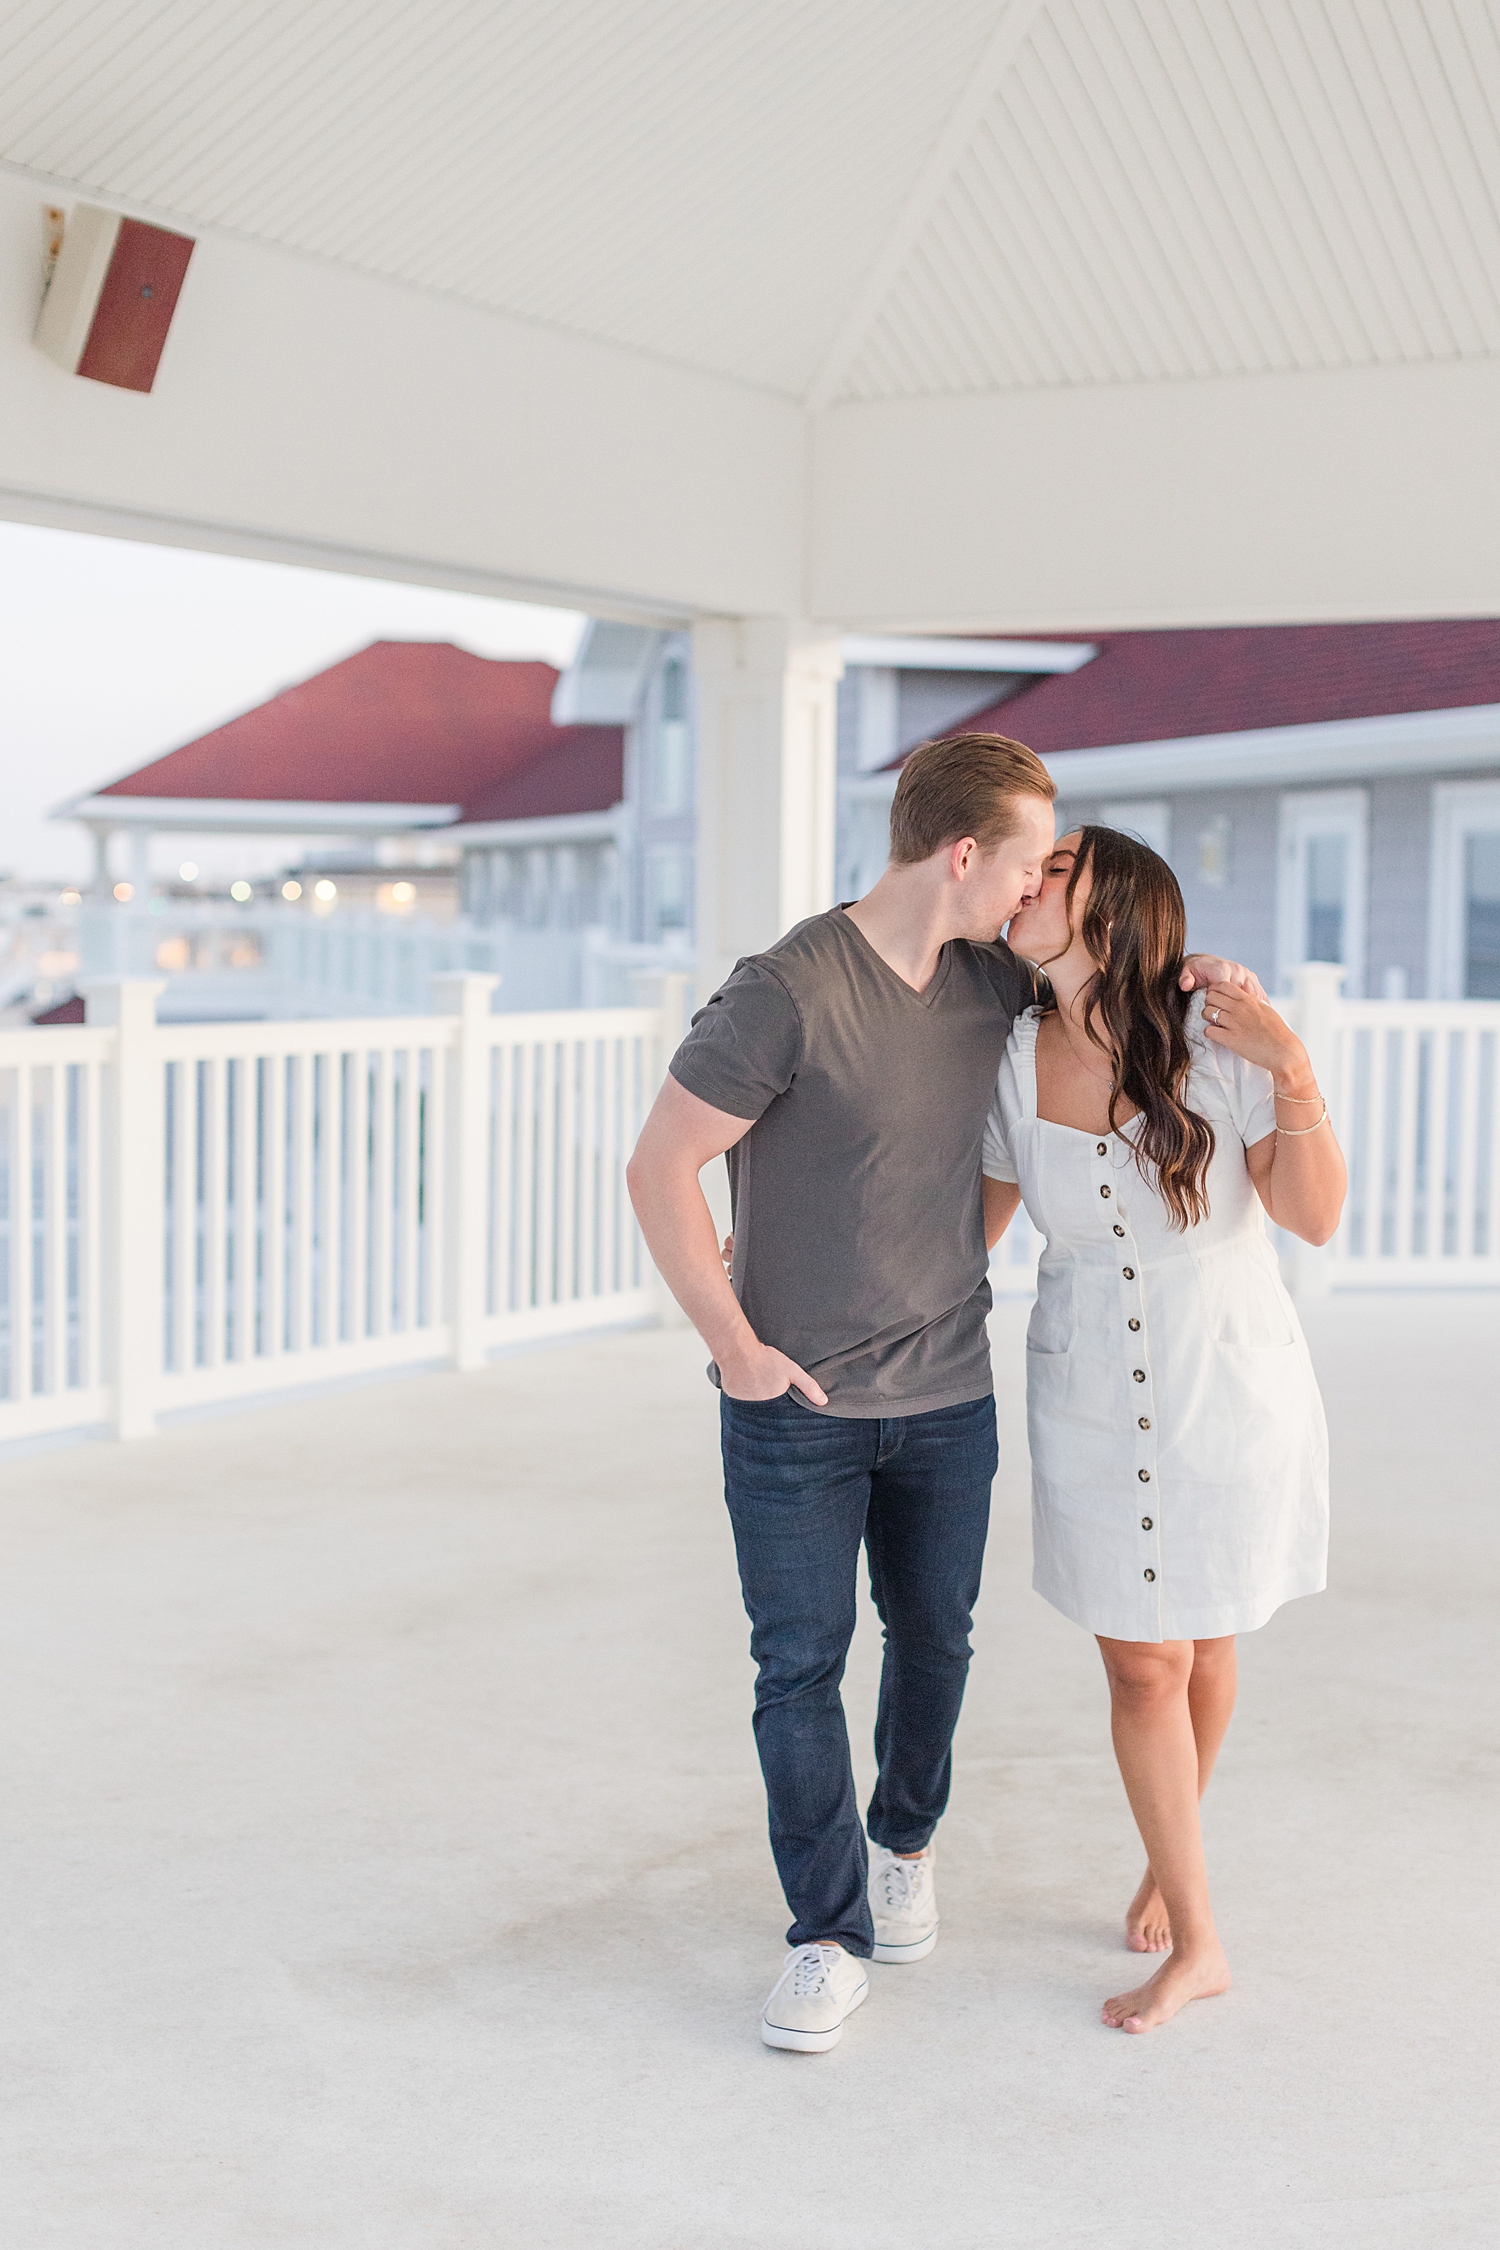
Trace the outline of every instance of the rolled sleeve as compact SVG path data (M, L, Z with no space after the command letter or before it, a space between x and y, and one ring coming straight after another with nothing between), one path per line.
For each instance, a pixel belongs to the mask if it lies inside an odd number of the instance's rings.
M1231 1112L1243 1146L1252 1147L1275 1131L1277 1123L1273 1077L1269 1071L1238 1056L1233 1056L1229 1092ZM1309 1120L1314 1113L1310 1109L1307 1113Z
M800 1064L804 1031L796 1003L780 980L760 966L742 965L693 1017L690 1031L671 1060L670 1073L686 1090L713 1107L740 1119L757 1121L774 1100L790 1088Z

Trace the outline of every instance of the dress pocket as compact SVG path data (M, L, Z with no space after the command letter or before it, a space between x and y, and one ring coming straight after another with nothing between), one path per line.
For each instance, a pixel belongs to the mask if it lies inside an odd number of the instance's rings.
M1030 1319L1027 1336L1027 1351L1044 1356L1063 1356L1071 1350L1076 1332L1072 1270L1066 1268L1059 1272L1041 1271L1038 1280L1038 1294Z
M1239 1351L1289 1350L1298 1340L1294 1316L1278 1276L1266 1261L1271 1255L1257 1237L1242 1244L1230 1244L1200 1263L1199 1274L1207 1333L1217 1344Z

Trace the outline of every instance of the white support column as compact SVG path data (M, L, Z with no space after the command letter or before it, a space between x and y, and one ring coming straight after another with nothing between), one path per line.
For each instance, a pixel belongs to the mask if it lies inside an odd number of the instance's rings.
M491 999L500 979L491 973L433 977L430 984L436 1013L458 1017L457 1041L449 1053L448 1132L444 1157L443 1226L446 1306L452 1329L452 1365L462 1372L477 1369L484 1361L485 1282L490 1224L488 1161L490 1131Z
M138 913L147 910L152 891L151 864L152 831L143 827L134 827L128 832L129 854L129 879L133 887L134 896L131 903Z
M100 901L111 899L113 879L110 863L110 848L114 831L97 825L90 828L94 859L94 863L90 886L90 896Z
M701 999L722 982L740 956L763 949L792 925L834 903L835 739L836 687L843 668L840 641L780 619L755 618L701 623L692 630L697 714L698 856L698 990Z
M105 1365L113 1396L112 1424L116 1437L132 1438L153 1433L162 1367L165 1157L162 1062L156 1034L155 1003L165 984L159 980L123 980L87 988L86 1021L114 1027L116 1036L102 1131L101 1191L103 1203L101 1301Z

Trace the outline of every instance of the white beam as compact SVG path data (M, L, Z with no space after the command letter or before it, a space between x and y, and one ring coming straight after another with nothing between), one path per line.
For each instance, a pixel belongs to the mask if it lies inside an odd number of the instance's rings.
M932 670L1008 674L1018 673L1067 674L1077 670L1097 653L1094 644L970 637L845 635L841 646L846 667L870 666L900 670Z
M443 839L461 847L510 847L519 848L581 845L591 843L619 843L628 809L622 804L602 811L456 824Z
M117 830L136 829L213 833L283 835L349 834L443 828L457 821L463 808L457 804L375 803L170 798L145 795L96 795L71 800L57 807L52 816Z
M814 615L865 632L1021 632L1500 613L1495 464L1500 415L1500 361L1478 361L842 406L816 417L809 598Z
M804 419L797 405L732 382L236 238L204 233L197 245L152 394L127 392L64 373L31 340L41 295L41 210L58 189L0 172L0 516L659 620L795 609L800 599Z

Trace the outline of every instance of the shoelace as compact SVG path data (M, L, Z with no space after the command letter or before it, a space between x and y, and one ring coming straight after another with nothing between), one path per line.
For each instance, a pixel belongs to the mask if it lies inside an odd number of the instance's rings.
M793 1973L791 1988L792 1997L802 1999L815 1996L829 1979L829 1965L820 1947L808 1946L800 1949Z
M893 1858L885 1862L882 1871L883 1903L887 1911L898 1913L909 1909L913 1903L927 1864L925 1860L907 1860L900 1858Z

